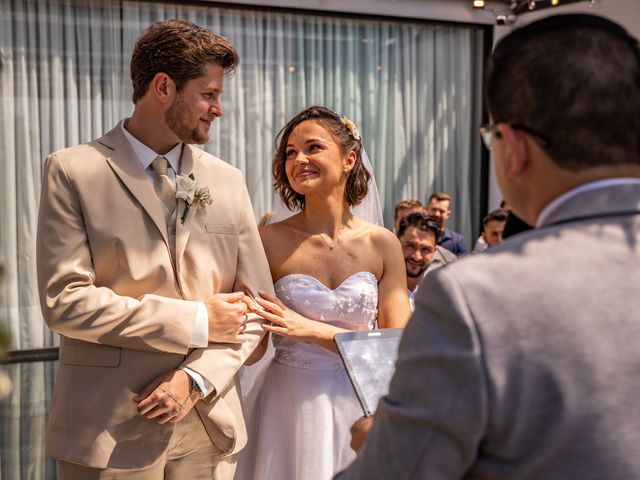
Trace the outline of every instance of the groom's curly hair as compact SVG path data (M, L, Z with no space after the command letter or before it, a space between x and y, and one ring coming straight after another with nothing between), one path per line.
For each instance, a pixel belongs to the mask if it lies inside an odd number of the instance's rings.
M297 208L304 209L306 198L291 187L285 168L288 139L294 128L304 121L312 120L327 130L340 148L343 154L353 151L356 153L356 161L347 178L344 197L349 207L357 205L363 200L367 193L371 175L364 166L362 160L362 143L345 124L337 113L323 106L311 106L300 112L289 121L279 133L276 138L276 151L273 161L272 169L274 180L274 187L285 205L291 210Z

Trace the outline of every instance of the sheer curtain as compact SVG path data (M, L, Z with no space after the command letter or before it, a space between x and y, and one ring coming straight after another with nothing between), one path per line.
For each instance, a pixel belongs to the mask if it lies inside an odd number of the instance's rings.
M0 229L0 261L6 265L5 285L0 291L0 323L11 332L13 349L37 348L58 342L41 321L35 273L35 233L43 160L49 152L96 138L132 112L129 61L134 40L153 20L185 18L229 37L238 49L242 64L226 82L223 100L225 116L213 126L211 143L203 147L244 171L257 217L270 210L273 198L270 164L276 135L287 119L308 105L323 104L354 120L360 129L376 175L387 224L391 225L394 203L405 198L425 199L433 190L445 190L454 197L454 215L448 222L470 240L478 225L480 190L480 149L474 129L480 120L480 78L482 59L483 31L475 27L234 9L201 4L196 6L121 0L0 0ZM0 402L0 479L53 478L52 463L44 460L42 441L55 366L36 362L8 368L16 386L11 398Z
M43 159L48 152L94 138L119 118L124 103L120 100L123 54L121 43L120 6L112 2L56 2L0 0L0 50L2 62L0 73L0 160L3 173L0 178L0 252L7 274L0 296L0 319L12 334L12 349L37 348L58 343L41 319L35 272L35 236ZM0 402L0 478L8 480L54 478L54 464L44 456L43 437L55 366L50 362L37 362L5 367L15 383L11 397Z

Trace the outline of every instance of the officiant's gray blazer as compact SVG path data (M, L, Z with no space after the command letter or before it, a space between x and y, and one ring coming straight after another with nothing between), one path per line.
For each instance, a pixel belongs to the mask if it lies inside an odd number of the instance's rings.
M640 214L640 186L626 185L584 192L559 207L541 228L516 236L484 253L463 259L426 277L416 299L416 311L403 336L396 373L388 396L383 399L366 444L357 461L337 479L517 479L569 480L604 479L640 479Z

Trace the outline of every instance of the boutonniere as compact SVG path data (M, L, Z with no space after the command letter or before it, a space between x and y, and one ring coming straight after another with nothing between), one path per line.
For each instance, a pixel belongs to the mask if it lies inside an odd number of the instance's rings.
M176 198L181 199L185 202L185 208L181 218L181 223L184 224L191 206L200 204L205 206L210 205L213 201L211 194L208 187L203 187L198 185L193 174L188 175L190 176L180 175L176 175Z

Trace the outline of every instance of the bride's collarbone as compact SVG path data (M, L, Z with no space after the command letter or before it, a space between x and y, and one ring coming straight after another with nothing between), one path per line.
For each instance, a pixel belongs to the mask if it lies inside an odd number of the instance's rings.
M294 273L302 273L316 278L329 285L339 280L363 271L373 272L377 277L381 266L376 260L376 256L371 253L357 248L338 246L334 249L324 248L306 248L302 246L281 262L278 269L278 277Z

